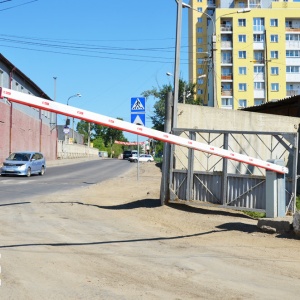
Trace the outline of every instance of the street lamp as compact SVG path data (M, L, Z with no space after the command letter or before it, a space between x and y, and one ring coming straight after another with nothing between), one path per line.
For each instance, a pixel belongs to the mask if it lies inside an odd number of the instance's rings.
M77 97L81 97L81 95L82 94L78 93L77 94L70 96L67 101L67 105L69 105L69 100L72 98ZM74 142L74 116L72 119L72 134L73 144ZM67 119L66 125L69 125L68 118Z
M172 130L174 134L174 128L178 127L177 126L177 114L179 86L180 61L180 54L181 38L182 16L183 1L181 0L176 0L177 4L177 9L176 30L176 40L175 55L174 76L174 85L173 106L173 111L172 126Z
M67 101L67 106L69 104L69 100L72 98L77 97L81 97L81 95L82 94L78 93L77 94L70 96Z
M211 15L208 14L204 12L199 12L199 11L188 4L182 2L182 6L196 11L207 16L211 21L212 23L213 29L211 49L212 68L213 72L213 106L214 108L217 104L218 105L217 99L216 80L217 82L216 65L216 57L215 53L216 49L216 23L218 19L224 16L239 13L246 13L251 11L251 9L249 8L245 8L229 13L223 14L225 15L220 15L219 17L214 20Z

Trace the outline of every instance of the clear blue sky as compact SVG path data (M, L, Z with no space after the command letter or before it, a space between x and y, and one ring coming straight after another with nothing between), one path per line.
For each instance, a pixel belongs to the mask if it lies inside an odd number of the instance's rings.
M141 95L143 91L169 83L173 84L173 79L166 76L166 72L174 72L175 39L176 27L176 15L177 5L175 0L44 0L14 0L6 1L0 0L0 11L2 24L0 34L0 41L1 53L24 73L52 98L54 98L54 81L53 77L57 77L56 84L56 101L66 104L68 98L77 93L82 93L82 98L72 98L68 104L87 110L115 118L120 117L126 121L130 122L130 99ZM187 12L184 8L183 17L180 77L188 81L187 40ZM148 99L146 106L146 127L152 127L151 121L149 117L153 110L154 99ZM131 134L124 134L130 140L136 140L135 136ZM59 123L63 124L64 116L58 116Z

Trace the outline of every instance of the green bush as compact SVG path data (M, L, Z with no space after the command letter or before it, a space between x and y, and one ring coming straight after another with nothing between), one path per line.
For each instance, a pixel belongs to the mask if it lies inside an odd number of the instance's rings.
M300 211L300 196L297 196L296 199L296 210L299 211Z

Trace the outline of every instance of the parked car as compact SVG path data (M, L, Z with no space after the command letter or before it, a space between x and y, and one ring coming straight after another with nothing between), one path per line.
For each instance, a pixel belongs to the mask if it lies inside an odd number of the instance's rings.
M138 157L139 156L133 156L128 159L129 162L153 162L154 160L153 156L148 154L142 154Z
M10 175L21 175L29 177L34 174L44 175L46 168L46 161L42 153L38 152L26 151L19 152L15 152L9 155L9 156L3 163L1 169L1 176Z
M137 156L137 150L125 150L123 153L123 159L129 159L129 157L136 156Z

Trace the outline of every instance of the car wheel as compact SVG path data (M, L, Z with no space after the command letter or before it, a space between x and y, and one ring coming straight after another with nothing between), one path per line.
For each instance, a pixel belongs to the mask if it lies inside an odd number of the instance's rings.
M137 163L137 159L135 159L134 162Z
M151 162L151 160L148 160L148 162Z
M40 170L39 175L43 176L45 172L45 168L44 165L41 169L41 172Z
M26 176L29 177L31 176L31 168L28 168L27 171Z

